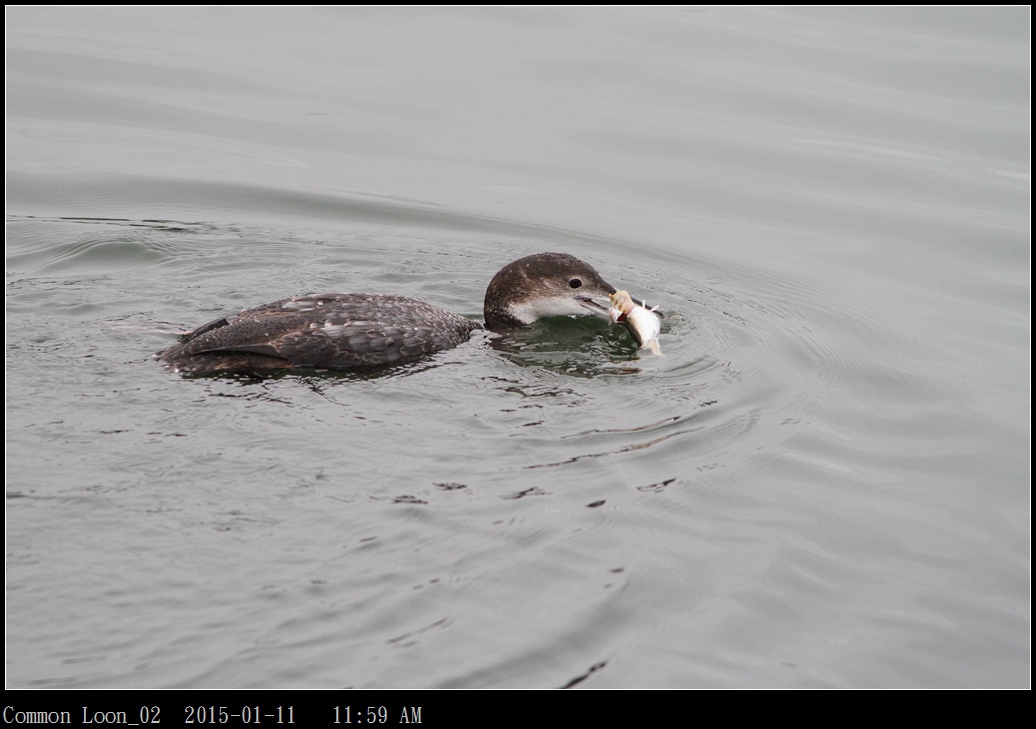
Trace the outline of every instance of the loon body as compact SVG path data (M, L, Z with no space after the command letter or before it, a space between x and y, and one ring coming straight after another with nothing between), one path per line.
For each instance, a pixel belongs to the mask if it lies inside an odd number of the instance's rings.
M350 293L311 295L281 300L212 321L185 335L179 343L156 353L155 357L177 372L195 374L228 371L305 368L316 369L345 369L389 365L410 360L466 342L473 331L484 328L499 331L525 326L545 316L608 316L608 296L616 291L588 264L568 254L542 253L516 260L499 271L489 284L484 303L485 325L420 300L395 295Z

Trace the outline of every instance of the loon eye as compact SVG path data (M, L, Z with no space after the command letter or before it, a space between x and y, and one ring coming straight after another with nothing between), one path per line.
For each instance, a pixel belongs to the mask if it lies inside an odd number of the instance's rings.
M571 278L568 283L571 288L576 289L582 286L582 281L578 278Z

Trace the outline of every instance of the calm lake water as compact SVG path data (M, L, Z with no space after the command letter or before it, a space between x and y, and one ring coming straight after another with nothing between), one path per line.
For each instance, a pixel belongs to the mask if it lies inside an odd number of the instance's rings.
M16 8L7 10L6 652L8 688L894 688L1027 687L1030 682L1030 9L990 8ZM148 358L183 331L221 315L291 295L338 290L408 294L478 318L486 283L505 262L543 250L570 252L666 313L661 357L639 354L625 331L597 321L553 320L510 340L487 336L405 367L366 374L180 378Z

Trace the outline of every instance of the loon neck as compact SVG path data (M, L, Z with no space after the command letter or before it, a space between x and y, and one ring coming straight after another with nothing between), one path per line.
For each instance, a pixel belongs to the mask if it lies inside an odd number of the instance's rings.
M485 327L490 330L495 331L517 328L527 325L528 323L510 313L509 308L497 302L491 302L487 299L484 308Z

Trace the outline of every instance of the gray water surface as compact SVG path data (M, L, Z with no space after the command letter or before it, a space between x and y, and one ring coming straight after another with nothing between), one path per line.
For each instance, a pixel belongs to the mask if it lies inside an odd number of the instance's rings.
M8 688L885 688L1028 687L1030 679L1030 10L1025 8L16 8L7 10L6 680ZM478 318L486 283L505 262L545 249L569 252L666 313L661 357L638 353L625 330L586 320L550 321L517 338L486 335L412 365L371 373L182 379L148 358L183 331L230 312L293 295L334 290L408 294Z

